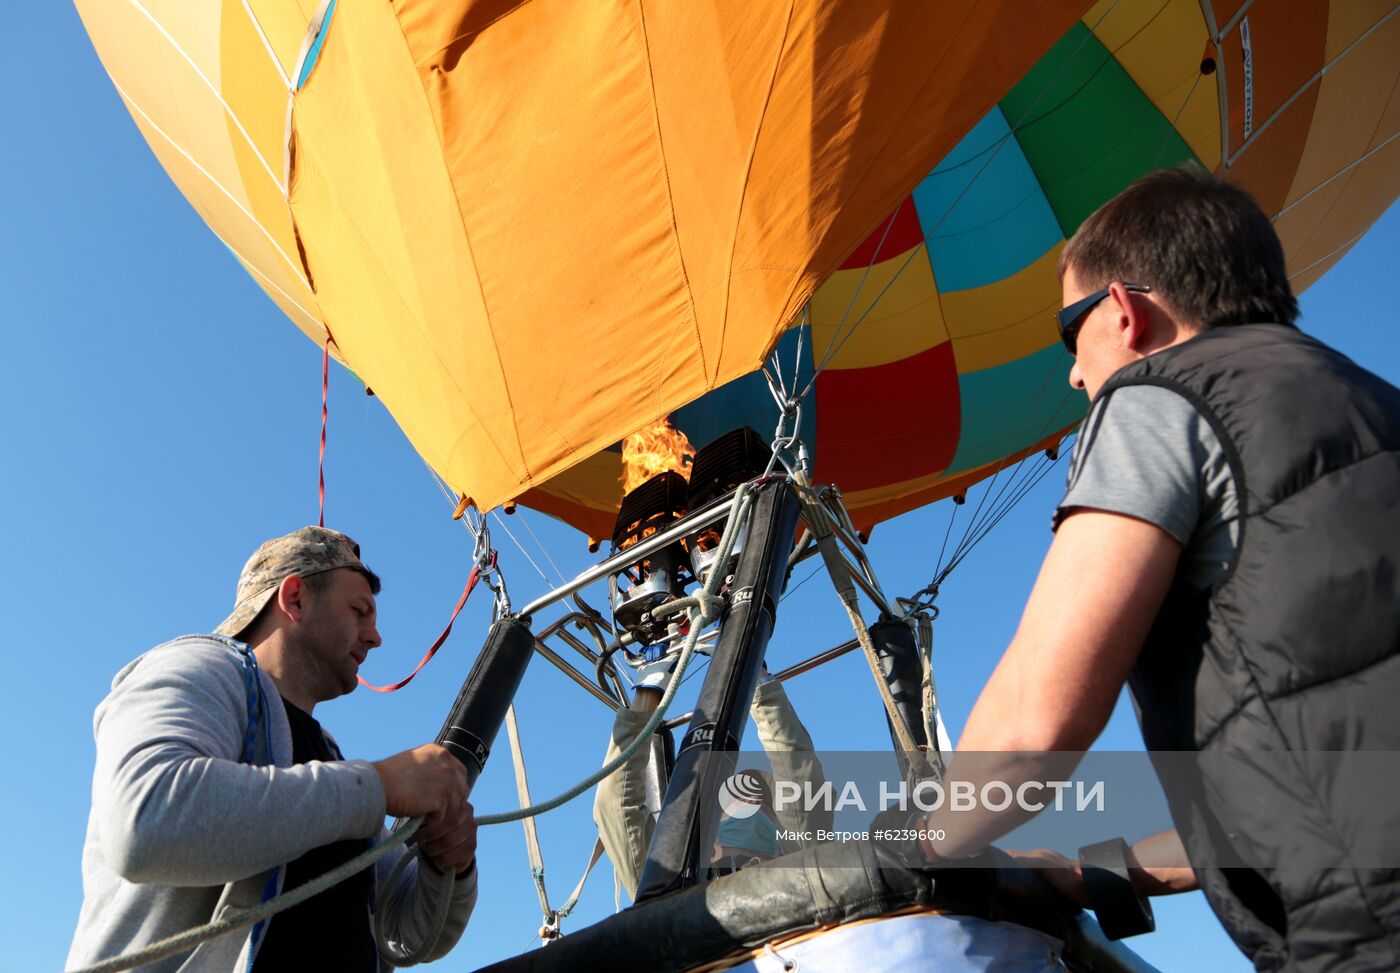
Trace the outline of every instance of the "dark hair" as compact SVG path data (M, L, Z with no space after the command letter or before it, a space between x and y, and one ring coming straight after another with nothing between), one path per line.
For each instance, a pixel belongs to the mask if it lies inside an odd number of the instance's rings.
M1088 293L1115 281L1148 285L1183 319L1204 329L1250 323L1295 323L1298 306L1289 284L1282 247L1271 222L1248 193L1194 165L1157 171L1139 179L1089 216L1063 249L1059 262L1060 277L1072 266L1078 285Z

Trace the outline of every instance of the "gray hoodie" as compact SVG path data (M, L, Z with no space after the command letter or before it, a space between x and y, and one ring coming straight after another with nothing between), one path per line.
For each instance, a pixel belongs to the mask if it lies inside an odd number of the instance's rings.
M310 762L293 766L290 728L276 688L244 644L221 636L187 636L148 651L121 670L93 718L97 749L92 805L82 861L84 901L67 962L68 968L93 963L211 921L229 910L249 907L280 893L285 863L316 847L342 840L382 835L386 799L377 773L368 761ZM410 864L395 889L382 885L402 852L395 850L376 865L377 909L386 910L386 928L401 948L419 946L443 880L432 869ZM249 970L272 918L142 969L161 971ZM447 925L430 959L446 954L458 941L476 900L475 871L456 883Z

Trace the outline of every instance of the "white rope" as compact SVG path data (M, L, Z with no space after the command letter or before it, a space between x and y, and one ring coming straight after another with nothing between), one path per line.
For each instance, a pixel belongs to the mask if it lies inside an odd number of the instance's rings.
M559 909L553 911L540 931L542 940L549 941L557 938L560 934L560 922L572 912L580 898L593 869L604 854L604 848L601 837L596 839L590 857L580 878L569 897Z
M248 147L276 186L281 196L285 199L288 194L285 185L275 174L257 146L232 108L224 98L220 90L209 78L195 61L166 29L157 18L152 15L139 0L127 0L130 4L146 17L168 43L190 67L210 91L241 134Z
M544 582L547 591L553 583L537 562L533 559L506 524L504 518L493 512L492 514L498 526L502 527L519 551L536 571Z
M293 87L292 82L271 44L262 26L255 15L250 6L248 0L242 0L242 6L260 38L267 53L289 93L293 93Z
M126 103L159 135L245 215L250 222L261 232L298 279L310 289L301 267L292 261L272 235L237 198L233 193L201 165L188 150L183 147L152 118L113 77L109 74L115 88Z
M249 909L228 911L221 919L189 929L136 950L69 972L74 973L113 973L152 963L160 959L193 949L202 943L261 921L314 896L378 861L413 835L421 824L421 817L407 820L381 844L358 855L334 869L275 898ZM449 875L438 904L444 918L446 914L443 903L450 905L453 877ZM401 867L411 856L406 856L400 862ZM396 878L400 870L396 868L391 879Z
M538 538L529 523L522 508L518 513L518 518L556 574L561 584L567 583L567 579L550 554L548 549Z

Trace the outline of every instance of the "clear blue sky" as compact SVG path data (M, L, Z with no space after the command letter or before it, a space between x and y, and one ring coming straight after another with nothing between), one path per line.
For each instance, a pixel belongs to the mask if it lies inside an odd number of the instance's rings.
M16 7L0 40L5 150L0 159L0 272L3 276L0 369L0 586L7 612L3 640L7 695L0 707L0 736L9 746L6 794L12 820L0 908L7 967L59 970L81 899L79 869L92 765L91 714L117 668L146 648L182 633L208 630L228 611L238 568L258 541L315 520L320 352L281 316L173 189L120 104L68 3L51 0ZM366 676L384 682L406 673L446 619L467 573L470 544L421 462L383 409L345 373L334 370L328 465L328 523L354 535L387 584L380 605L385 645L366 664ZM955 736L1013 629L1050 536L1047 525L1062 477L1057 470L984 543L945 587L935 650L945 716ZM1400 211L1392 210L1345 261L1304 297L1305 326L1394 382L1400 379L1400 341L1395 324ZM317 709L350 755L376 758L431 739L477 651L486 626L485 598L468 608L447 647L413 686L390 697L361 692ZM605 710L539 661L517 697L536 796L552 795L598 764L610 724ZM531 947L540 920L518 824L483 830L480 851L483 895L470 929L440 969L468 969ZM790 685L820 747L854 749L887 747L878 699L858 656L851 656ZM1162 969L1248 970L1198 894L1158 901L1159 933L1133 942ZM871 551L888 590L907 593L927 582L951 506L945 502L882 526ZM776 668L849 636L844 618L819 577L784 604L769 662ZM594 840L587 798L540 820L550 891L557 904L574 884ZM528 512L506 522L547 575L555 571L523 528L531 526L564 574L590 563L581 535ZM513 807L515 796L503 737L473 800L481 812ZM518 605L544 590L545 581L498 527L496 535ZM568 928L578 928L612 910L611 874L604 862ZM1121 704L1100 745L1109 750L1141 747L1129 708Z

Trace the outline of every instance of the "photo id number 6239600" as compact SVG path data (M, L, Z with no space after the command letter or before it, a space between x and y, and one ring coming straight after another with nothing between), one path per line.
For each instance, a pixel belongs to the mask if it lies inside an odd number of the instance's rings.
M911 841L915 840L942 841L946 839L946 832L942 829L883 829L874 831L871 836L878 841Z

